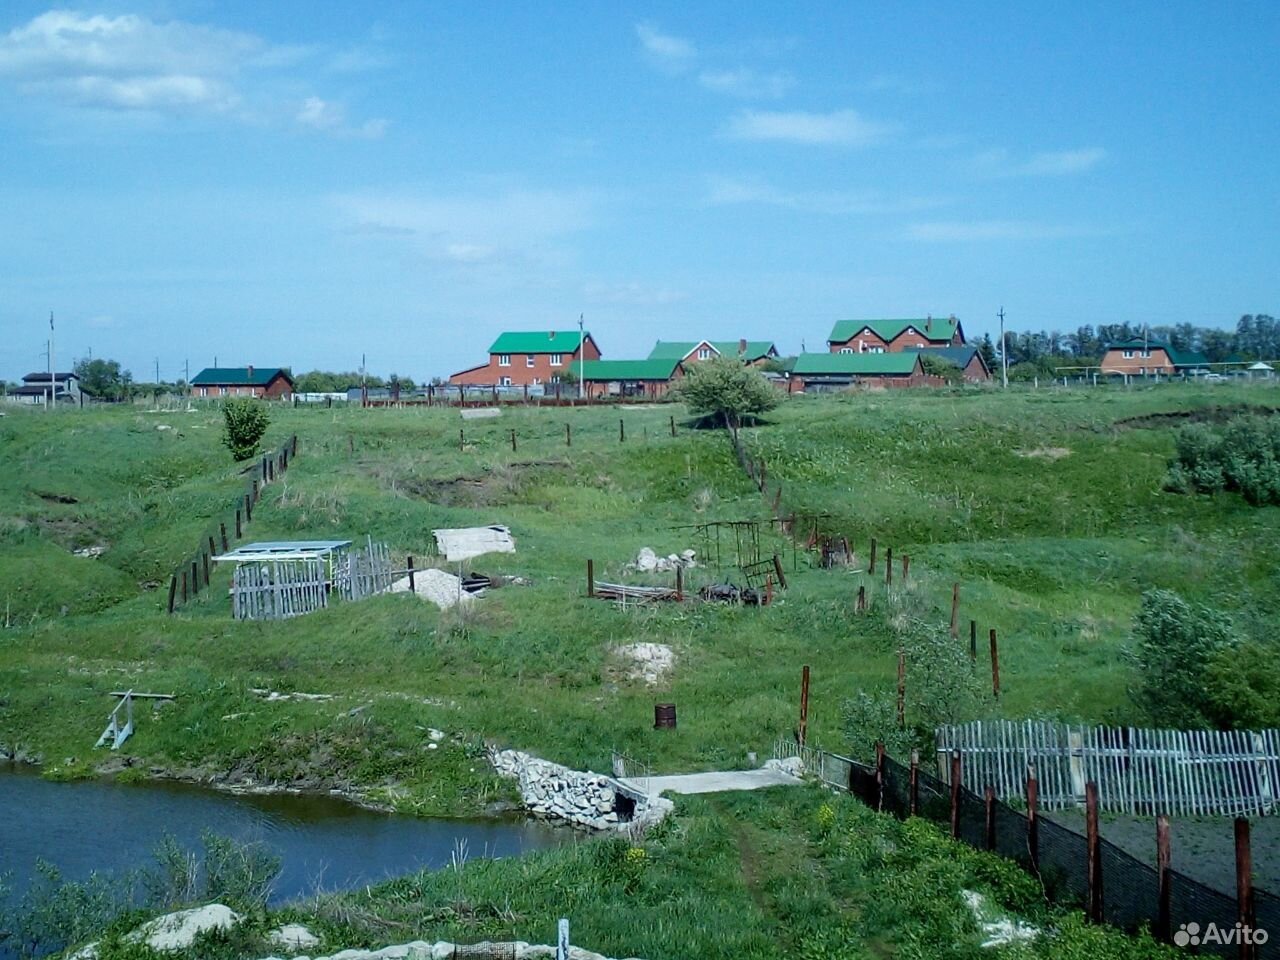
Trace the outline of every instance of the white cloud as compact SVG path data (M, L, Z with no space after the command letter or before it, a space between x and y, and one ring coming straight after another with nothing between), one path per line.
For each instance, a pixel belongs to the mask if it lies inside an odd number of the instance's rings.
M702 86L715 92L746 99L780 99L795 85L795 79L789 74L782 72L761 74L747 68L738 68L731 70L705 70L700 73L698 78Z
M638 282L608 283L593 282L585 285L582 292L585 299L589 302L635 306L662 306L686 300L688 295L684 291L663 287L654 287Z
M312 96L305 100L295 119L301 125L338 137L354 137L373 139L380 137L385 133L386 121L381 119L372 119L358 126L349 125L345 108L342 104Z
M90 16L68 11L50 11L0 37L0 75L14 79L26 92L49 95L84 105L129 110L229 109L239 99L233 83L238 72L269 54L266 43L254 35L174 21L158 23L137 15Z
M794 112L779 112L744 110L730 120L725 131L732 139L778 141L805 144L832 144L864 146L882 141L894 131L892 126L865 119L854 110L848 109L826 113Z
M1038 152L1023 160L1015 159L1008 150L1001 148L984 151L974 157L974 164L980 172L992 177L1012 177L1065 176L1087 172L1102 163L1107 158L1107 151L1099 146L1061 151Z
M556 243L590 226L595 221L595 197L585 192L506 190L486 194L438 193L419 191L365 193L338 196L333 199L346 222L345 233L407 237L430 259L468 265L505 261L554 259Z
M681 72L687 69L697 57L697 51L692 42L683 38L663 33L650 23L639 23L634 27L644 55L655 65L670 72Z
M706 201L713 205L732 205L751 204L771 206L803 212L836 215L862 215L918 212L943 206L949 201L920 197L891 198L875 191L787 191L759 180L731 178L712 178Z
M1103 235L1106 231L1095 228L1078 225L1048 224L1030 221L996 220L981 220L977 221L944 221L911 224L906 230L905 235L908 239L926 242L965 242L1055 239Z

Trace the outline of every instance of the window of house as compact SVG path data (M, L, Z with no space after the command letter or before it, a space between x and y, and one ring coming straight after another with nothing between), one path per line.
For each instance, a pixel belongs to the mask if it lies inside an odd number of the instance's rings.
M839 353L844 354L852 354L853 352L851 347L846 346L839 349Z
M869 352L879 354L883 354L885 351L885 347L881 346L873 346L869 348Z
M508 376L504 376L500 378L499 385L504 387L512 385L512 379Z
M226 387L222 387L220 388L219 389L220 395L225 396L227 393L227 389Z
M1151 352L1148 348L1142 351L1142 358L1151 358Z
M562 354L557 353L550 356L550 366L561 366L563 362Z
M535 355L526 355L526 368L533 368L535 365Z
M532 380L532 385L535 386L542 384L540 378L534 377Z
M710 348L706 347L702 347L698 349L697 356L699 360L708 360L711 354Z
M499 366L508 367L511 365L511 354L500 354L498 360Z
M553 375L550 379L550 383L554 384L558 384L561 382L561 378L559 374Z

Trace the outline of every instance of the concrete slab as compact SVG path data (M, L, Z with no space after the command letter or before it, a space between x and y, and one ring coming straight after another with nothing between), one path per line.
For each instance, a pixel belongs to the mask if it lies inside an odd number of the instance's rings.
M679 794L696 794L760 789L775 786L803 784L803 780L780 771L768 769L712 772L694 774L657 776L642 780L629 779L622 782L636 790L648 792L652 797L668 791Z

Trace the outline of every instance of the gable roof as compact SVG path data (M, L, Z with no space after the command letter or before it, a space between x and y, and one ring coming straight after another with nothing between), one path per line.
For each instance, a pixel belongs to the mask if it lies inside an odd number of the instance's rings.
M23 380L25 383L48 384L51 378L58 382L65 382L73 379L80 380L78 374L71 372L56 372L52 374L45 372L35 372L24 375Z
M937 356L949 361L962 369L966 367L976 355L985 370L990 374L990 369L978 348L972 345L959 346L914 348L905 351L919 354L923 356Z
M590 332L584 332L580 335L579 331L509 331L501 333L488 350L490 354L542 354L546 353L571 354L577 351L581 338L583 342L591 337Z
M740 341L664 341L658 340L649 355L649 359L686 359L702 344L706 344L722 356L750 362L778 354L773 341L746 341L745 353L740 351Z
M845 343L866 327L887 343L911 328L932 341L950 341L960 327L959 320L954 317L942 318L900 319L844 320L836 322L828 339L828 343Z
M211 385L259 386L266 386L280 374L292 385L294 381L286 369L275 367L205 368L190 381L192 386Z
M590 382L639 381L665 381L670 379L681 365L680 358L652 358L641 360L587 360L582 363L582 380Z
M910 375L920 362L918 352L898 352L874 353L803 353L796 358L792 371L795 375L864 375L868 376L889 375Z

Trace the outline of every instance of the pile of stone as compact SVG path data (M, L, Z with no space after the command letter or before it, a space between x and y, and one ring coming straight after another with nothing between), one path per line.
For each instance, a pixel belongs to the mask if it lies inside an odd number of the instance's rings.
M448 609L459 604L467 604L474 599L473 594L464 589L463 580L445 571L434 568L426 568L415 571L413 592L419 597L433 603L441 609ZM410 577L406 576L391 583L390 592L395 593L409 592L410 588Z
M658 822L673 808L671 802L661 798L623 794L626 801L622 806L635 805L629 816L618 814L620 786L613 778L591 772L581 772L514 750L495 751L490 752L490 760L498 775L518 779L523 805L532 812L596 830L625 830L638 823L646 825Z
M635 561L626 565L625 570L648 573L653 572L671 572L679 568L690 568L697 567L696 552L691 549L687 549L678 554L673 553L663 557L658 556L650 547L643 547L639 552Z

